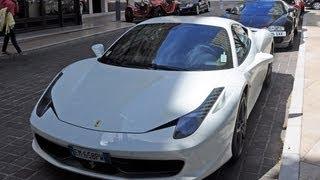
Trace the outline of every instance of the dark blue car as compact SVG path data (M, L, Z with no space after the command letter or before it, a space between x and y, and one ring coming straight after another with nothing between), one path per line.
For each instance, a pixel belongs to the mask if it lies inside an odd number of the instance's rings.
M259 1L246 1L238 4L232 8L228 8L226 11L225 17L235 20L239 22L248 27L255 28L267 28L274 36L275 47L292 47L293 43L294 37L297 31L299 19L296 9L285 2L281 0L263 0Z

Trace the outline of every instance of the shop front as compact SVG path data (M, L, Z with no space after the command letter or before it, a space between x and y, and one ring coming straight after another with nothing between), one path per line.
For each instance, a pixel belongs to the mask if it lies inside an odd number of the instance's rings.
M81 23L80 4L79 0L18 0L20 11L17 15L16 20L16 27L17 31L29 31L55 27L60 27L72 25L80 25Z
M80 0L80 10L81 14L85 15L88 14L98 14L102 13L111 12L115 11L115 1L117 0ZM126 4L127 6L127 0L120 0L121 10L125 10Z

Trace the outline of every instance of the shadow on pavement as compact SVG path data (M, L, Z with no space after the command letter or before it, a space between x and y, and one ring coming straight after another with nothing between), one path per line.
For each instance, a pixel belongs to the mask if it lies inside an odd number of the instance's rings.
M281 139L281 135L284 128L284 124L286 120L287 103L293 86L294 79L293 75L277 73L273 73L272 86L271 88L262 90L255 106L249 117L248 122L247 137L244 151L242 157L237 162L233 163L229 162L205 179L226 180L233 180L238 179L242 180L253 179L259 179L266 176L277 179L279 168L276 167L280 159L282 151L283 144Z

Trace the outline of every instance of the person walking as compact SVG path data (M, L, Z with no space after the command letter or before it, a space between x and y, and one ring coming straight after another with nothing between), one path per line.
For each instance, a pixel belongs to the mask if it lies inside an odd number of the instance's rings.
M18 3L16 0L0 0L0 30L4 35L4 39L2 49L2 54L9 54L7 51L7 47L10 39L17 52L21 55L22 51L18 44L16 40L16 37L14 29L15 23L14 16L19 12L19 8Z

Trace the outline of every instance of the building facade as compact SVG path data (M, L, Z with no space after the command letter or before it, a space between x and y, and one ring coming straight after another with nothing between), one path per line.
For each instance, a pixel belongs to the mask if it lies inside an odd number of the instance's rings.
M83 14L93 14L109 12L115 11L115 0L80 0L80 12ZM127 3L126 2L128 1L124 0L120 0L121 8L121 10L124 10Z
M43 29L48 28L62 27L67 26L74 25L78 25L82 24L82 16L88 14L96 14L110 12L115 11L115 0L17 0L19 5L19 12L16 17L16 27L17 32L23 32ZM125 9L127 0L120 0L121 10Z
M19 31L28 31L54 27L59 27L71 25L77 25L81 24L80 4L79 0L18 0L19 6L19 12L16 17L16 24L15 28Z

